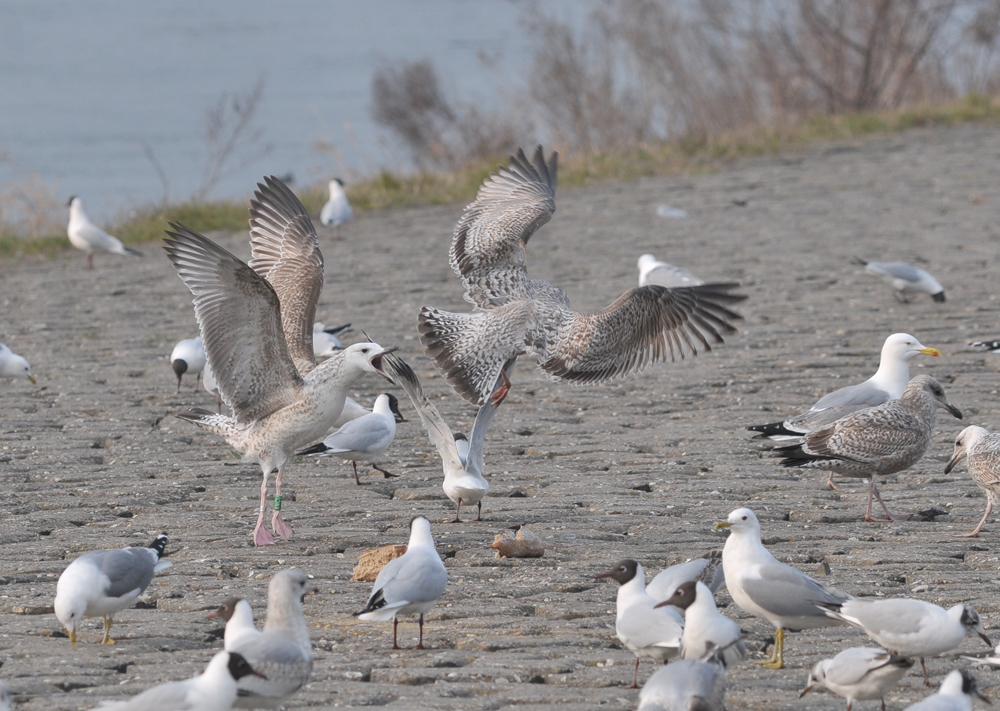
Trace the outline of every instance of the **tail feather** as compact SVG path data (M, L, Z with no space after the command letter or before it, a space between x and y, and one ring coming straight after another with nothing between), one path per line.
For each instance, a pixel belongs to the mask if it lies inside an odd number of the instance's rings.
M772 450L775 456L783 458L780 464L784 467L805 467L811 465L815 466L818 463L828 462L832 461L830 457L812 454L803 450L803 443L793 445L778 447Z
M326 453L330 448L325 443L321 442L314 445L296 452L296 456L301 456Z
M156 552L158 559L164 557L164 551L168 541L167 533L162 533L156 537L156 538L148 547Z
M140 257L144 256L142 253L134 249L128 247L124 247L124 252L129 255Z
M804 436L805 432L798 432L787 428L784 421L765 424L748 426L744 429L760 433L754 439L789 438L800 438Z

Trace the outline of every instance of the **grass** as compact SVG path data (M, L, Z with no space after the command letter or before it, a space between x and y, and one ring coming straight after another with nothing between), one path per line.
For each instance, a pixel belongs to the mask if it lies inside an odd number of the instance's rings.
M1000 104L987 97L972 95L948 104L912 107L884 113L862 113L814 117L784 127L757 127L709 138L685 138L638 146L619 151L587 155L560 156L559 186L569 187L635 179L648 176L712 170L734 159L775 154L819 142L895 132L926 126L949 126L972 122L1000 123ZM485 178L505 156L449 173L420 173L403 176L384 171L376 177L346 186L348 195L356 212L470 201ZM161 240L169 221L179 221L200 232L247 230L247 205L244 201L220 202L191 202L163 208L140 209L130 217L111 225L109 230L127 244L142 244ZM0 225L0 257L37 254L51 255L71 248L64 234L25 238ZM299 195L311 215L317 215L326 198L325 184L308 188Z

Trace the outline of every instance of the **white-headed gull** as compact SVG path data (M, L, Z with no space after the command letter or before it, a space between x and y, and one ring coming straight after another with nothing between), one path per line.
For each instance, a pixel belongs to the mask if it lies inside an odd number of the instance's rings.
M66 204L70 209L70 218L67 229L69 240L74 247L87 253L88 269L93 269L93 252L99 251L122 255L142 256L140 252L124 246L120 240L101 229L92 223L84 210L83 203L79 197L73 195Z
M5 345L0 342L0 377L7 378L24 378L36 385L36 381L31 372L31 368L27 360L21 356L14 353Z

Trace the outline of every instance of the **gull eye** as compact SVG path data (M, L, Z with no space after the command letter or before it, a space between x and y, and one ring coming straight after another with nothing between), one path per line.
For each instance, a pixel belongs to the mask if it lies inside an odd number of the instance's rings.
M745 521L748 520L748 517L744 515L741 519Z

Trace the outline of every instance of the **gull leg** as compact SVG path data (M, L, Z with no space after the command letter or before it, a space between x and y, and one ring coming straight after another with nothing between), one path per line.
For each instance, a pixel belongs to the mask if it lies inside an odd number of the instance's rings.
M103 615L104 623L104 631L102 640L101 644L115 644L115 640L111 639L109 634L112 623L112 618L108 615Z
M489 400L494 407L498 407L504 400L509 392L511 386L511 382L504 369L501 369L500 376L503 382L500 387L494 391Z
M176 394L180 394L181 388L182 377L178 375L177 380L177 387Z
M398 624L398 620L395 616L393 619L393 628L394 638L393 649L396 650L403 649L398 646L397 639Z
M979 533L992 511L993 506L992 501L988 500L986 511L976 527L970 532L963 534L953 534L954 537L970 538L978 537Z
M839 490L838 488L833 481L833 472L830 472L829 475L827 483L826 483L828 487L832 490Z
M265 513L265 507L269 472L265 472L261 486L259 510L259 516L255 527L253 536L255 546L274 545L274 539L270 532L264 527Z
M93 254L92 252L88 252L87 257L87 269L92 271L93 267Z
M461 504L461 499L459 499L457 503L456 513L455 518L450 523L461 523L459 516Z
M216 397L217 401L217 413L221 414L222 406L221 396L217 393Z
M375 470L381 472L385 479L392 478L398 478L399 476L388 471L380 467L375 462L371 462L371 467Z
M284 466L279 466L276 481L276 488L274 510L272 516L272 530L284 540L286 541L290 539L294 532L291 526L284 522L280 514L281 504L282 470Z
M352 465L354 469L354 473L356 481L356 484L360 486L368 484L360 482L357 470L356 462L352 460Z
M424 650L422 638L423 640L423 627L424 621L423 614L420 614L418 623L419 627L419 640L416 649Z
M892 512L887 508L881 497L877 486L874 484L874 476L871 481L871 490L881 506L887 517L887 520L896 521L903 521L907 520L912 516L909 514L900 514Z
M925 663L925 659L922 657L920 658L921 668L923 672L925 686L930 687L933 685L930 683L928 674Z
M633 682L631 686L626 688L634 689L638 688L637 681L637 676L640 660L638 656L637 656L635 661Z
M775 669L779 669L783 668L783 651L784 629L778 628L775 633L775 641L770 660L762 662L755 662L766 668Z
M477 517L477 522L482 520L481 517L481 510L482 506L481 501L477 504L478 508Z

